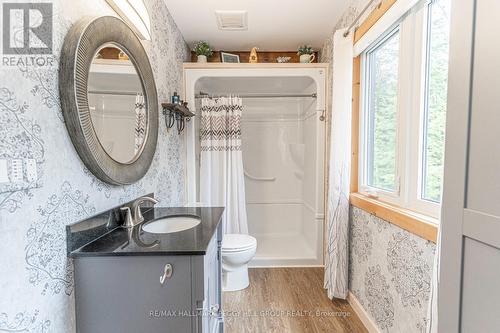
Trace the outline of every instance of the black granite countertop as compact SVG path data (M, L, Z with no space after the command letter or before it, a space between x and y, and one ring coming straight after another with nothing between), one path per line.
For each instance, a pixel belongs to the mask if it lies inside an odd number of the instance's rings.
M80 239L85 238L85 244L75 249L68 245L68 256L73 258L94 256L171 255L206 255L206 250L220 223L224 208L217 207L213 208L203 207L175 207L169 208L155 207L143 210L144 222L132 228L127 229L117 226L109 227L109 222L106 227L103 222L109 219L110 211L67 227L68 239L76 239L82 243ZM150 221L169 216L186 216L198 216L202 222L193 228L179 232L164 234L156 234L145 232L141 227ZM103 232L103 228L109 228ZM93 232L94 229L99 231Z

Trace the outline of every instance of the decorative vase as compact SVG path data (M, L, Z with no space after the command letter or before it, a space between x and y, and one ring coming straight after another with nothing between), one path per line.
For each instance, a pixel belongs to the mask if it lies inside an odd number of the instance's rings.
M313 54L303 54L301 55L300 56L300 63L312 63L315 59L315 55Z
M250 54L249 59L249 63L257 63L258 61L257 51L257 47L253 47Z
M198 55L197 58L197 62L200 63L206 63L207 61L207 57L204 55Z

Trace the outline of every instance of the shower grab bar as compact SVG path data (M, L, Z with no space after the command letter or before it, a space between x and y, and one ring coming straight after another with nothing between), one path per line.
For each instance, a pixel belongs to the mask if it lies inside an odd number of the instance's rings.
M270 178L262 177L258 177L251 175L245 170L244 169L244 174L247 178L258 181L275 181L276 179L276 177L268 177Z

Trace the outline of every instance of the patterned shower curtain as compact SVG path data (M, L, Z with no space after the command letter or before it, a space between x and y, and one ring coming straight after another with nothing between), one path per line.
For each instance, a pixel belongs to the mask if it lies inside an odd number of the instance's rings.
M145 104L144 95L140 93L136 94L135 109L136 119L135 134L135 138L134 153L137 154L142 147L145 138L146 126L146 119Z
M200 189L200 202L214 206L226 207L223 217L224 233L248 234L245 194L243 161L242 156L241 133L242 100L238 97L230 96L216 99L202 98L201 105L200 138L201 142Z
M328 297L346 299L348 292L348 256L349 205L351 154L351 112L352 94L353 48L352 33L344 37L345 28L335 32L333 40L333 69L332 104L329 173L327 213L327 237L325 265L325 277L324 286L328 293Z

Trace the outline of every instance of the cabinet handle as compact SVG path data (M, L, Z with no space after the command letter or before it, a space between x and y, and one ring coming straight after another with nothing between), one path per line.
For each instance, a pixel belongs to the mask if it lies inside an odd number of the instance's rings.
M160 283L163 285L167 279L171 278L171 277L173 274L173 268L172 264L168 263L169 264L166 264L164 268L164 272L160 278Z
M218 316L220 311L219 310L219 305L217 304L210 306L210 312L211 316Z

